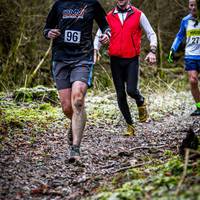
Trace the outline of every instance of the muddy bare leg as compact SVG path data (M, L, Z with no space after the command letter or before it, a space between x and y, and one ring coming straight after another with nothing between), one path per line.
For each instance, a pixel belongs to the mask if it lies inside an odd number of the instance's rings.
M77 146L81 146L80 145L82 139L83 133L85 127L86 121L86 115L84 103L85 103L85 96L87 89L87 84L79 81L77 81L73 83L72 88L72 100L71 98L73 112L72 119L72 123L73 141L73 145Z
M73 113L71 101L71 88L66 88L68 89L63 89L58 91L61 104L63 112L66 115L67 119L68 117L71 121Z

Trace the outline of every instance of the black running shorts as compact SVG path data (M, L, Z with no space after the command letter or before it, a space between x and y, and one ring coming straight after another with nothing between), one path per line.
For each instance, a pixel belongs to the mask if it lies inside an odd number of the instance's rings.
M69 88L71 88L73 83L76 81L80 81L85 82L90 88L91 84L92 76L93 64L79 64L73 65L62 62L54 61L52 67L53 77L56 84L57 89L59 90Z

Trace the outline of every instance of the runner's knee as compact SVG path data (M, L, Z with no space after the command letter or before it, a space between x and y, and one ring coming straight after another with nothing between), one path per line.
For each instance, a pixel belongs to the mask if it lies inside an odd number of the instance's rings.
M73 103L72 103L74 108L77 110L81 110L84 105L84 95L82 94L75 94L73 97Z
M75 109L77 110L81 110L82 109L84 104L82 99L75 99L74 104Z
M63 102L61 102L63 112L66 116L70 116L72 113L72 108L71 103Z
M70 107L65 107L64 106L63 111L66 116L70 116L72 112L72 108Z

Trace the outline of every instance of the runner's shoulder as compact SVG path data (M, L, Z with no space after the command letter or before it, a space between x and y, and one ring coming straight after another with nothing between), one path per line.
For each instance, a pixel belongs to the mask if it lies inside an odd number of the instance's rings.
M188 15L182 18L182 21L186 22L187 21L190 19L192 19L192 15L190 14L188 14Z

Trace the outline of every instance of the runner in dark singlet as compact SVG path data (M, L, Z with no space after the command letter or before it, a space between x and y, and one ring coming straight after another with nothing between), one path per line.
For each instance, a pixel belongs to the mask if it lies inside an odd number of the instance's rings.
M87 87L91 84L91 71L93 63L93 42L92 38L93 20L95 20L103 33L103 36L100 41L104 44L109 41L110 31L105 16L106 15L103 9L97 0L57 0L48 15L44 31L44 36L48 39L53 39L52 54L52 69L53 75L59 94L61 105L64 113L71 121L71 126L69 131L70 149L70 161L74 161L80 159L80 147L82 136L86 121L86 115L84 107L85 95L87 91Z

